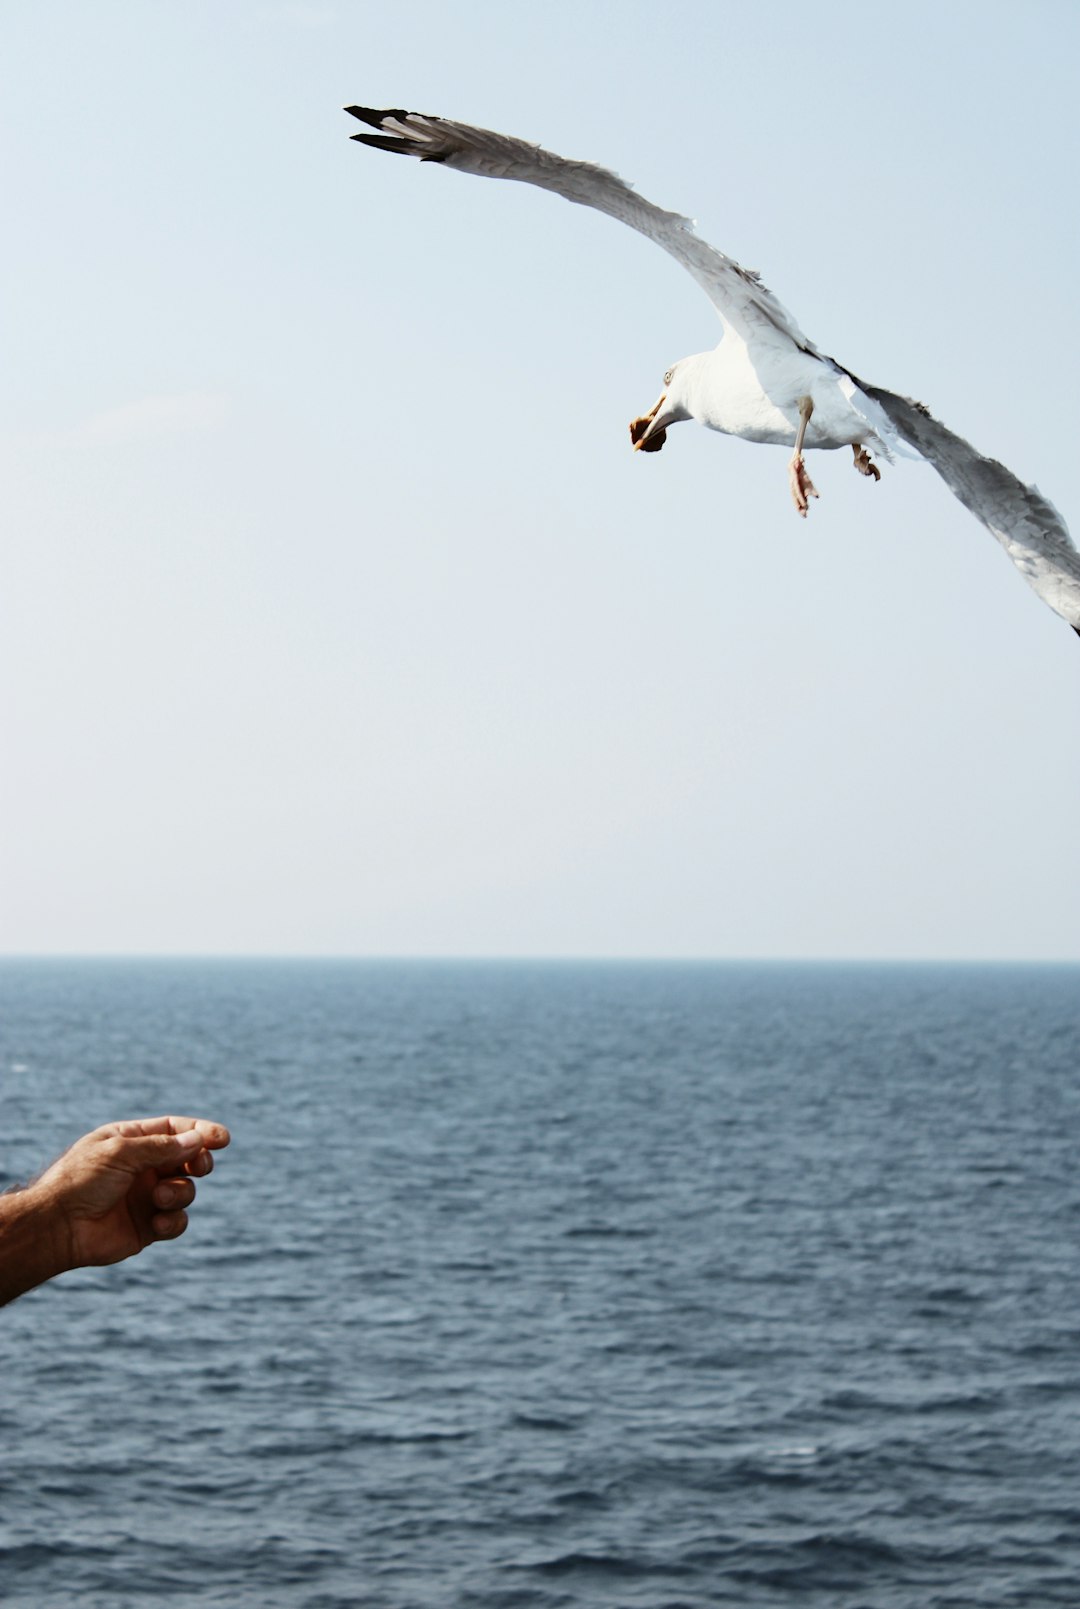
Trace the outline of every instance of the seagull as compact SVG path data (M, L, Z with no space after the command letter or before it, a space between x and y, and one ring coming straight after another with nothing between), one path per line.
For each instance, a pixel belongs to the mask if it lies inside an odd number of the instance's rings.
M804 519L816 490L805 466L804 449L852 448L854 469L875 483L881 476L874 455L888 462L897 453L926 460L965 507L993 534L1039 597L1080 635L1080 556L1059 513L1041 493L945 427L922 404L866 382L816 348L758 276L697 236L691 220L652 204L611 171L588 162L570 160L523 140L445 118L397 109L380 110L353 105L344 109L376 132L350 136L366 145L479 175L529 183L611 216L655 242L689 272L719 313L723 336L715 349L681 358L664 373L662 392L647 412L630 422L633 449L649 453L661 450L673 425L692 418L711 429L749 441L792 447L787 477L795 509Z

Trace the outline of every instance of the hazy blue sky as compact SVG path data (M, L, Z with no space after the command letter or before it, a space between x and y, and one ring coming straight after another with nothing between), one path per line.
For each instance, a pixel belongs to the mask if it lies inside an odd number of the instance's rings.
M21 952L1080 957L1080 645L927 467L904 463L868 483L840 452L810 459L821 497L804 525L791 510L782 449L753 447L684 424L652 458L630 453L626 422L654 400L667 364L718 339L713 310L677 265L618 225L535 191L396 160L351 144L345 102L408 106L506 130L613 167L655 201L693 214L703 235L761 273L815 341L867 379L909 393L1045 491L1078 529L1075 98L1080 10L1071 0L1019 4L585 3L247 3L243 0L5 0L0 91L5 166L0 496L5 554L0 602L0 951Z

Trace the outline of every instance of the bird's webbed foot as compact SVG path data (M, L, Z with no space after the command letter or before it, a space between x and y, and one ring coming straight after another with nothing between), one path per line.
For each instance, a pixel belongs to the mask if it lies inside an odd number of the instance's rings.
M818 498L819 495L808 474L801 451L794 454L789 465L789 480L792 497L798 514L805 518L807 514L809 497Z
M855 469L864 476L871 477L876 481L881 479L879 468L872 461L869 453L865 446L858 443L853 443L854 465Z

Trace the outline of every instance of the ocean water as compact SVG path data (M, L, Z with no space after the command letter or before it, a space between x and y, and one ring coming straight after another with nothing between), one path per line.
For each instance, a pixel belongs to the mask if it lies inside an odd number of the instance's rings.
M1080 969L1026 967L28 961L0 963L0 1185L27 1175L85 1129L110 1118L180 1110L227 1121L235 1142L200 1188L187 1237L113 1269L74 1272L0 1311L0 1600L11 1606L229 1605L234 1609L696 1609L718 1605L888 1609L1080 1605Z

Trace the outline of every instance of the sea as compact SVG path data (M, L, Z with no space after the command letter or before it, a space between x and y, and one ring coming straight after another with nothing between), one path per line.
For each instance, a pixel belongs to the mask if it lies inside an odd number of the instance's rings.
M23 1609L222 1605L235 1609L705 1609L721 1605L854 1609L1077 1608L1080 1594L1080 967L1003 965L189 960L0 962L0 1187L23 1181L81 1133L109 1119L177 1112L225 1121L234 1141L199 1189L187 1235L117 1267L69 1272L0 1311L0 1602Z

